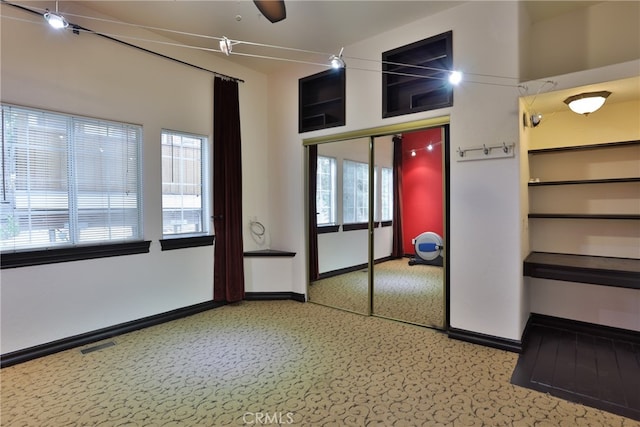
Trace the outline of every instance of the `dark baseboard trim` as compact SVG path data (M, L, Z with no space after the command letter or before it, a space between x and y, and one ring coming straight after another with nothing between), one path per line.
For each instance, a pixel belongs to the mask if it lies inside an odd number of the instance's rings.
M0 369L21 363L41 357L53 354L123 334L196 314L225 305L227 303L208 301L206 302L186 307L128 322L70 337L58 340L48 343L0 355Z
M614 340L618 340L630 342L640 345L640 331L631 330L590 323L586 322L535 313L531 313L523 334L522 342L526 344L529 330L533 325L546 327L578 333L600 336Z
M303 294L292 292L245 292L245 300L253 301L276 300L292 300L300 302L305 302L306 300L305 295Z
M448 328L448 334L449 338L457 339L463 341L508 351L518 353L522 353L522 342L520 341L503 338L465 330L453 328Z

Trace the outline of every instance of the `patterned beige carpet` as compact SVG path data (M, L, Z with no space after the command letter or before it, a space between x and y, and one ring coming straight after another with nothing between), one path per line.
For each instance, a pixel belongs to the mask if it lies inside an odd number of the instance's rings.
M416 324L442 328L444 324L444 280L442 267L426 265L408 265L408 257L375 264L374 271L373 314ZM366 269L316 281L309 287L309 297L310 301L359 313L367 313L368 305L368 276Z
M634 421L512 385L508 382L517 358L515 354L449 339L438 331L374 317L363 316L314 304L289 301L253 301L228 306L114 338L116 345L86 354L74 349L1 370L1 426L205 426L284 424L304 426L626 426L638 425Z

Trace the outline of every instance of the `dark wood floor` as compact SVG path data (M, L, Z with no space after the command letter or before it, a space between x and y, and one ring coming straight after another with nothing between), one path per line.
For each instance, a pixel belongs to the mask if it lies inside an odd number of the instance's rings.
M513 384L547 393L564 399L600 409L640 421L640 334L634 332L615 330L570 321L564 322L559 319L540 316L536 321L530 322L526 335L523 352L520 356L511 380Z

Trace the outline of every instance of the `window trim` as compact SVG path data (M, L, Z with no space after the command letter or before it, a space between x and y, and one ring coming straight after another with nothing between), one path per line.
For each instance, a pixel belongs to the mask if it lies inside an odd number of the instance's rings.
M141 240L143 241L134 241L93 245L80 245L68 247L49 249L29 250L3 253L0 259L0 269L17 268L65 262L85 260L118 256L148 253L151 241Z
M210 246L214 245L215 239L215 235L199 235L186 236L182 235L180 237L166 238L160 240L161 249L162 251L205 246Z

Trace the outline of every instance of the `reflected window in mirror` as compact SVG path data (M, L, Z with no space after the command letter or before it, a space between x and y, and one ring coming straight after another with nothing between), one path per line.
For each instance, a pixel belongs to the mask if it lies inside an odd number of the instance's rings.
M317 215L317 223L318 227L334 225L337 223L336 216L336 159L332 157L322 156L318 156L317 163L316 205Z
M369 187L368 164L366 163L344 160L343 165L343 224L368 223Z
M380 215L376 220L384 223L392 221L393 217L393 171L391 168L381 167L381 188L380 201L381 199Z

